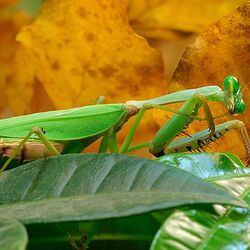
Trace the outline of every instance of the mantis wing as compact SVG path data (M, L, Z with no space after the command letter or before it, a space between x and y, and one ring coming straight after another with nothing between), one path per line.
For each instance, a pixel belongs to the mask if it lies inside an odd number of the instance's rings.
M17 138L21 138L27 135L30 130L35 127L42 128L45 132L46 137L50 140L59 141L76 140L91 137L97 135L101 135L110 128L117 125L118 126L122 125L125 121L127 113L127 106L124 104L110 104L96 105L64 110L44 112L4 119L0 121L0 137Z

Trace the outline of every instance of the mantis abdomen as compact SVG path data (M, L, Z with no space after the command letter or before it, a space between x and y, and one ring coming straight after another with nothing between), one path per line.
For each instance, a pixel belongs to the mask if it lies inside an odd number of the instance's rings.
M14 158L21 162L25 161L29 161L43 158L52 156L53 154L49 150L46 145L42 142L32 140L27 142L26 142L21 149L16 153ZM0 154L1 156L5 156L10 157L13 153L17 148L22 140L23 139L11 140L2 138L0 141ZM52 142L53 146L57 149L57 151L61 153L62 152L64 148L64 143Z

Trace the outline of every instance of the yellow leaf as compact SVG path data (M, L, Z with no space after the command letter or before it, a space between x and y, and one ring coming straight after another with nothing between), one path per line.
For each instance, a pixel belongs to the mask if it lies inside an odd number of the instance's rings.
M249 86L250 80L250 73L249 69L250 61L250 1L242 5L233 13L212 24L208 29L204 31L194 44L189 46L181 59L173 78L169 91L175 91L181 88L195 88L204 85L222 85L223 78L228 75L234 75L240 79L244 97L247 106L246 113L233 118L242 120L247 126L248 132L250 133L249 115L250 97L250 90ZM219 142L219 145L213 147L213 151L219 151L224 150L233 152L239 155L243 158L245 157L242 141L238 134L233 136L232 133L226 137L224 143ZM222 104L211 104L212 112L215 114L226 112Z
M188 32L199 33L212 22L229 13L242 3L246 1L242 0L222 0L218 2L217 0L192 0L194 1L186 0L179 1L177 0L128 0L128 10L130 22L135 31L145 37L160 39L175 39L184 33L184 35Z
M40 13L32 24L23 28L17 37L20 46L16 54L13 72L8 85L8 96L11 107L16 114L28 113L44 109L61 109L89 104L98 96L105 95L108 103L115 102L123 102L129 99L144 99L163 94L166 87L164 78L162 61L160 53L149 46L146 40L134 33L127 21L125 0L120 0L116 3L112 0L66 0L62 1L56 0L46 0L43 5ZM46 105L37 106L44 101Z
M7 12L1 11L0 16L0 72L0 91L1 95L0 102L0 111L7 106L6 103L6 81L11 71L11 65L13 57L17 44L15 40L16 35L20 29L24 24L28 24L30 22L31 18L24 13L20 12Z

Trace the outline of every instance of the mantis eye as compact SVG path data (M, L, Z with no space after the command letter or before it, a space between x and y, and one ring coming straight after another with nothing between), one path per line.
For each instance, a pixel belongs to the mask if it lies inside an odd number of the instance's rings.
M240 85L238 79L236 77L232 76L227 76L224 80L224 87L225 91L232 94L236 94L239 90L240 89Z
M242 93L240 89L240 84L237 78L233 76L227 76L224 80L225 100L226 105L229 110L231 114L240 113L244 112L246 105L243 99L242 98Z
M243 113L245 111L246 105L245 101L242 99L239 101L241 102L235 103L234 108L234 113Z

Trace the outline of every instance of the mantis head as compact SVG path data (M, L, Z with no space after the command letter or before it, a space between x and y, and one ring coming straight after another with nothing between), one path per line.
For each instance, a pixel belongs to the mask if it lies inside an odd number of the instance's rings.
M230 114L243 113L246 107L246 105L243 99L242 98L242 93L240 89L240 85L238 80L236 77L232 76L228 76L224 79L224 83L225 99L226 105L230 113Z

